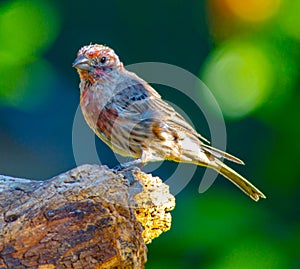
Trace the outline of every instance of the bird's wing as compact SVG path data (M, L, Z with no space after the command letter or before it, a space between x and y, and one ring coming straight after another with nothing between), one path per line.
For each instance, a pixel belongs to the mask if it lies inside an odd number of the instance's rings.
M223 157L239 164L244 164L241 160L227 153L203 143L202 140L208 143L210 142L194 130L194 129L173 107L163 100L162 100L160 95L147 83L140 79L134 79L129 82L118 86L118 91L114 96L111 103L115 109L118 109L119 120L124 119L124 122L134 122L138 123L144 121L148 126L151 121L158 127L156 128L152 128L152 132L160 139L168 139L176 141L179 138L184 134L185 139L187 138L196 147L201 147L206 152L218 158L222 158ZM160 130L156 132L155 130Z
M194 130L190 124L188 124L186 120L167 103L161 99L155 99L154 103L157 109L163 109L164 111L168 111L168 116L163 115L164 122L173 130L177 130L175 131L179 133L184 133L184 136L188 137L191 143L198 141L197 137L204 141L209 142ZM242 160L230 154L223 151L210 146L200 141L197 144L206 152L210 153L212 155L217 158L225 158L231 161L235 162L239 164L244 164Z
M163 100L156 90L154 89L147 83L133 74L135 77L127 83L123 83L117 86L118 89L111 102L113 104L120 110L119 113L125 117L127 116L131 119L135 117L140 120L146 119L153 118L159 119L165 123L169 124L170 127L176 130L181 130L186 132L192 136L197 137L206 142L209 143L209 141L194 130L194 129L173 107Z

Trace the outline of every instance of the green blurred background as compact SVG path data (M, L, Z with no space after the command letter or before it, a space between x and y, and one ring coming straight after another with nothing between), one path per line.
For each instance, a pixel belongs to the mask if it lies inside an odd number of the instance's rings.
M79 99L78 75L71 65L79 48L91 42L110 45L118 53L125 65L149 61L170 63L188 70L203 80L214 94L222 109L226 121L228 140L228 151L242 158L247 165L243 167L233 166L267 194L268 199L255 203L227 181L220 177L205 194L198 194L198 185L205 169L199 167L193 179L177 197L177 206L173 213L172 229L155 240L149 246L147 268L276 268L300 268L300 212L298 203L300 195L300 142L299 74L300 56L300 0L214 0L202 1L198 0L128 1L115 0L107 1L68 1L26 0L6 1L1 0L0 8L0 174L39 179L46 179L76 166L72 150L72 126ZM188 100L161 87L156 87L163 96L183 109L202 133L209 137L206 123L201 120L201 111L189 105ZM118 163L109 149L96 139L99 154L110 167ZM176 164L168 163L153 173L165 179Z

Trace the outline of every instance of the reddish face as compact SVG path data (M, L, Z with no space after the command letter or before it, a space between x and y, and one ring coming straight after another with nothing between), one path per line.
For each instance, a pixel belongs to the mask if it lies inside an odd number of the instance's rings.
M106 76L112 71L121 69L123 66L118 57L113 50L108 47L101 45L96 44L92 45L85 46L80 49L74 62L72 66L77 69L81 79L89 80L92 82Z

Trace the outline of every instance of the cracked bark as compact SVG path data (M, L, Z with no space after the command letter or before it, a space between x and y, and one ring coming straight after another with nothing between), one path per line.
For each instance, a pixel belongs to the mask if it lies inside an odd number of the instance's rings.
M162 183L160 179L144 173L136 169L125 172L114 173L105 166L91 165L83 165L51 179L43 181L38 181L0 176L0 268L36 268L43 269L50 268L143 268L147 258L147 243L169 229L171 224L171 216L169 212L175 205L175 199L169 192L168 186Z

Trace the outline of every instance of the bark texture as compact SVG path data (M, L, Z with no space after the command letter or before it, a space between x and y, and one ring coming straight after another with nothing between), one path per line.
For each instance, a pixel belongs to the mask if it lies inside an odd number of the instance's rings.
M0 268L42 268L143 268L147 258L147 243L169 229L171 224L171 216L169 212L175 205L175 199L169 192L169 188L159 178L146 174L136 169L115 173L105 166L91 165L83 165L49 180L39 181L0 176Z

